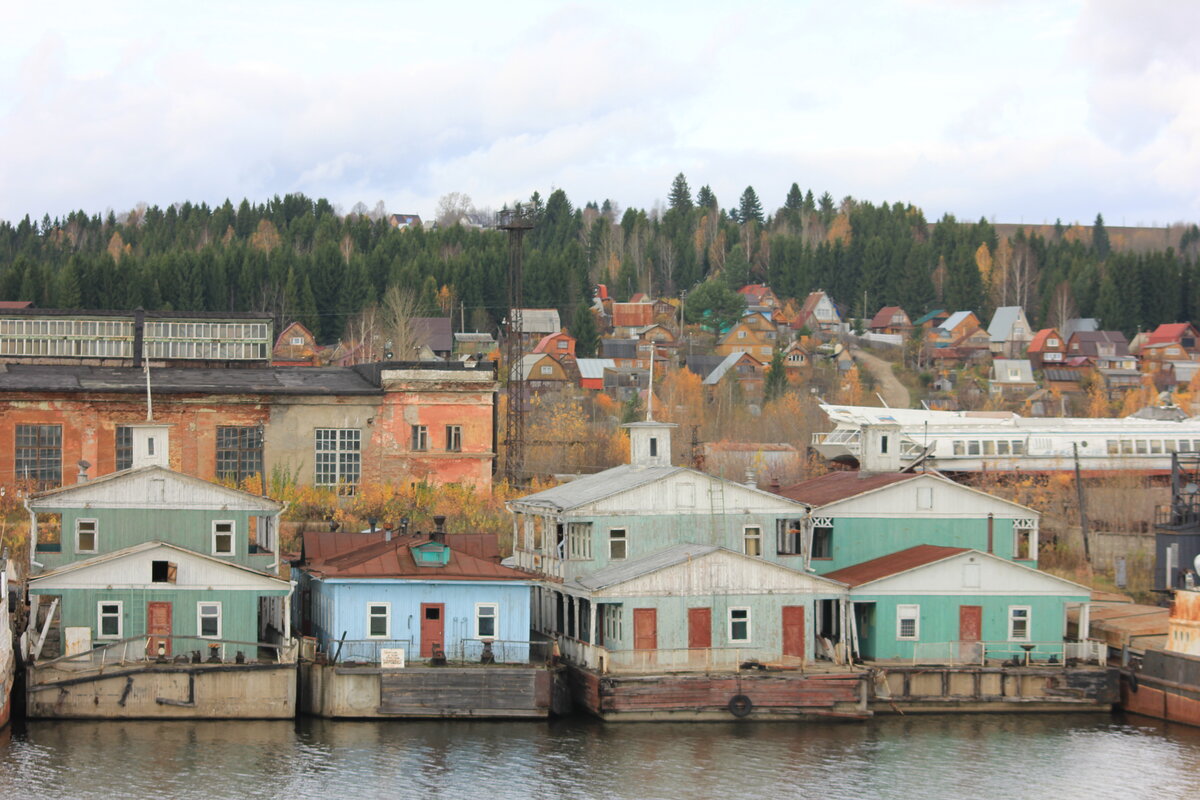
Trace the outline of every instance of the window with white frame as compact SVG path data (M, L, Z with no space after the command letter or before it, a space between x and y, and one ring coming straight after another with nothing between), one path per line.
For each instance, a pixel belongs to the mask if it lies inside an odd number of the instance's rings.
M1027 606L1010 606L1008 617L1009 621L1008 632L1009 641L1030 641L1030 626L1031 608Z
M222 603L215 601L202 601L197 603L197 630L199 638L221 638L222 626Z
M498 606L493 603L476 603L475 608L475 638L484 639L492 639L498 637Z
M604 627L604 636L606 645L610 646L621 642L623 638L623 628L621 612L622 606L618 604L601 604Z
M411 428L411 449L414 451L424 451L428 450L428 428L424 425L413 425Z
M97 638L104 639L122 639L123 619L121 601L99 601L98 607Z
M228 520L219 520L212 523L212 554L217 555L235 555L235 522Z
M609 529L609 560L624 560L627 556L627 531L624 529Z
M367 608L367 638L390 638L390 603L368 603Z
M302 346L304 343L304 338L300 336L295 336L290 338L291 346Z
M592 524L585 522L572 522L567 524L568 538L568 557L572 559L588 560L592 558Z
M897 605L896 638L900 640L919 640L920 606L915 605Z
M445 425L446 450L452 452L462 452L462 425Z
M360 479L361 467L361 432L356 429L317 429L315 433L316 437L316 485L333 486L347 492L352 493Z
M751 641L751 610L746 607L735 607L728 610L728 639L730 643L747 643Z
M755 556L762 556L762 532L761 527L755 526L747 526L743 528L743 550L746 555Z
M540 367L540 374L550 376L548 375L553 375L554 370L552 365L544 365Z
M93 553L97 552L98 539L98 521L95 519L78 519L76 522L76 537L75 548L77 553Z

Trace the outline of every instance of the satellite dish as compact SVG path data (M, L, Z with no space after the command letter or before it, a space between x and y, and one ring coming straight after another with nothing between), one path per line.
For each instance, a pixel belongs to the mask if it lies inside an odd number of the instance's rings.
M1195 483L1188 483L1183 487L1182 492L1184 494L1193 495L1200 491L1200 487Z
M1200 553L1195 558L1193 562L1193 567L1196 574L1200 576Z

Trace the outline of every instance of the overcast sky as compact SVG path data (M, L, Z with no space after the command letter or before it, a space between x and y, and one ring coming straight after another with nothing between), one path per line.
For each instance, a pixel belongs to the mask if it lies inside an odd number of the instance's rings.
M695 190L707 182L725 207L753 184L769 212L780 206L789 185L877 202L912 202L933 220L945 212L1003 222L1090 221L1101 211L1109 225L1200 221L1200 3L1185 0L992 2L983 0L894 0L890 2L428 2L270 2L110 3L8 3L0 27L0 219L189 201L215 203L298 191L328 198L347 210L357 201L430 217L441 195L459 191L486 207L563 187L576 205L610 198L623 208L662 204L674 175L682 170Z

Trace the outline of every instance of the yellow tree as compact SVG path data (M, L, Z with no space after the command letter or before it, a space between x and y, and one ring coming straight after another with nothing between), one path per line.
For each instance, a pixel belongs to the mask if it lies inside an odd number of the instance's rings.
M270 253L280 246L281 238L276 227L269 219L263 218L259 222L250 239L250 246L264 253Z

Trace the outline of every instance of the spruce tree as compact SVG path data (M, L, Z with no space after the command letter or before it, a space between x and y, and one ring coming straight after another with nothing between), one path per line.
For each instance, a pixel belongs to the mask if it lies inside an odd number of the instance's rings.
M708 185L703 185L697 193L696 202L697 207L708 210L715 209L719 206L716 196Z
M782 349L776 348L773 354L769 367L764 386L764 398L767 403L782 396L787 388L787 381L784 357Z
M600 337L598 327L593 313L586 299L581 299L575 310L572 330L572 334L576 340L576 356L582 358L594 357L599 346Z
M1098 213L1093 227L1092 240L1092 250L1096 257L1102 260L1108 257L1111 250L1110 242L1102 215Z
M691 190L683 173L681 172L674 178L669 195L669 209L684 212L690 212L693 207L691 197Z
M747 186L740 198L738 209L738 217L741 222L748 222L752 220L762 223L763 219L763 212L761 203L755 191L752 186Z

